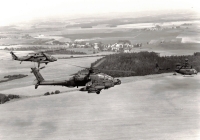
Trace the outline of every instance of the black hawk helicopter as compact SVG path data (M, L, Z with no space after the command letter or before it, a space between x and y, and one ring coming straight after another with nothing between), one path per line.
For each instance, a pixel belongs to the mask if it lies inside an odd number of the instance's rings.
M176 73L178 73L184 75L192 75L196 74L197 76L197 72L198 73L196 69L192 68L192 66L189 66L188 59L185 59L185 63L182 65L179 63L176 64L176 69L173 71L175 71L174 75L176 75ZM160 68L158 64L156 62L156 69L155 69L157 73L159 70L168 70L171 68L165 68L167 69Z
M50 85L59 86L74 87L85 86L79 90L82 91L86 91L89 93L93 93L100 94L101 90L104 89L108 89L115 86L116 85L120 85L121 83L122 82L118 79L112 77L104 73L98 72L94 72L96 67L105 60L102 60L94 66L89 68L85 68L89 71L86 73L82 73L72 74L74 75L70 78L71 79L58 81L54 80L44 80L44 79L37 68L31 68L32 71L31 72L35 75L37 82L35 85L35 89L37 89L39 85ZM109 71L115 71L122 72L126 72L128 71L112 70L106 70ZM84 68L86 67L76 66L79 67ZM72 65L75 66L77 65ZM99 70L101 69L96 69ZM128 72L130 72L129 70Z
M54 57L46 53L42 52L29 54L30 55L20 57L16 56L11 50L10 54L11 54L13 59L16 60L21 61L20 63L21 65L22 61L24 61L37 62L38 64L38 68L40 67L40 63L45 63L46 65L50 62L53 62L58 60Z

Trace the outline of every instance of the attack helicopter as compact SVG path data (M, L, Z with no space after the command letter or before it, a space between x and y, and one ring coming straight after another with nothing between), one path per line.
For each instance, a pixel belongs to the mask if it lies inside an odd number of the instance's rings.
M176 64L176 67L175 72L179 73L183 75L191 75L196 74L197 76L197 72L198 73L196 69L192 68L192 66L189 66L188 61L188 59L185 59L185 61L184 65L180 66L182 65L179 63Z
M185 59L185 63L182 65L179 63L176 64L176 69L173 71L175 71L174 75L176 75L176 73L178 73L182 75L192 75L196 74L197 76L197 72L198 73L196 69L192 68L192 66L189 66L188 59ZM158 64L156 62L156 69L154 69L158 72L160 70L170 70L170 68L165 68L167 69L160 68Z
M16 56L11 50L10 54L11 54L13 59L16 60L21 61L20 64L24 61L37 62L38 64L38 68L40 67L40 63L45 63L46 65L50 62L53 62L58 60L54 57L48 54L43 52L35 53L30 54L26 56L20 57Z
M79 90L82 91L86 91L89 93L93 93L100 94L101 90L104 89L108 89L115 86L115 85L119 85L121 84L121 80L114 78L104 73L99 72L95 72L96 70L95 66L96 67L101 64L104 60L102 59L101 61L94 66L89 68L78 66L77 67L85 68L88 71L86 72L81 72L71 75L72 76L70 79L66 80L62 80L58 81L54 80L45 80L42 76L37 68L31 68L32 71L31 72L35 75L36 79L35 89L37 89L39 85L51 85L58 86L73 87L77 87L82 86L84 87ZM109 71L115 71L122 72L126 72L128 71L112 70L106 70ZM98 71L101 69L97 69ZM77 65L72 65L75 66ZM129 70L128 72L130 72Z

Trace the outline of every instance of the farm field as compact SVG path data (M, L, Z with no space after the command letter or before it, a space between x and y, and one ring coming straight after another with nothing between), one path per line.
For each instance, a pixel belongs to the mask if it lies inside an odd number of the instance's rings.
M164 74L140 77L121 78L123 84L107 90L103 90L100 95L92 94L85 92L76 91L77 89L71 89L60 87L39 87L38 90L33 89L33 86L29 86L18 88L11 88L0 92L7 94L13 93L23 95L28 97L6 103L0 106L1 113L3 112L0 118L1 123L0 128L1 133L0 138L10 140L14 138L18 140L23 138L30 139L38 139L43 138L52 139L96 139L100 140L107 139L153 139L166 139L171 140L175 139L190 140L197 140L200 138L199 131L200 126L199 123L199 96L200 90L199 86L200 82L200 76L198 75L194 77L184 77L179 75L174 76L170 73L168 74ZM54 90L59 89L62 94L47 96L41 96L44 92Z
M0 39L0 67L0 81L4 76L21 74L28 75L27 77L6 82L0 83L0 93L8 95L11 94L20 95L21 98L12 100L0 105L0 140L19 140L23 139L32 140L42 139L55 140L65 139L68 140L129 140L133 139L138 140L200 140L200 102L200 75L189 76L175 75L172 73L167 73L151 75L119 78L123 83L107 90L102 90L100 94L91 93L79 91L81 87L77 88L70 88L58 86L40 86L35 90L35 76L31 72L31 67L35 67L38 65L31 62L25 62L15 61L11 59L10 51L2 50L7 47L49 46L49 48L67 47L64 45L50 45L38 44L52 39L60 41L66 41L83 40L94 43L99 41L105 44L112 44L122 40L128 40L133 44L142 43L142 47L133 47L130 52L153 51L158 53L162 56L181 55L191 55L195 52L200 52L199 40L200 22L197 20L183 20L184 15L180 21L172 21L167 22L168 17L163 17L162 20L152 17L145 22L143 18L136 20L132 19L120 20L109 20L109 25L102 21L100 24L88 22L93 28L83 28L86 24L79 24L79 21L73 21L79 25L66 24L64 22L57 25L53 23L49 25L45 22L31 26L29 25L24 29L21 27L5 27L0 28L0 36L7 36L8 38ZM86 57L71 59L60 59L47 65L41 64L46 67L40 71L45 80L68 80L72 75L83 68L73 66L74 65L85 67L90 67L90 64L103 57L98 55L107 55L117 53L115 52L101 52L93 54L93 48L70 48L70 50L77 51L86 52L88 56L92 55L97 57ZM14 51L17 56L25 56L33 51ZM55 91L58 90L62 93L46 96L43 93ZM159 24L164 29L154 30L150 30L144 29L154 27ZM52 55L57 58L64 57L71 57L71 54ZM29 39L20 38L27 34L34 38ZM84 55L73 55L75 57ZM15 36L19 37L18 40Z

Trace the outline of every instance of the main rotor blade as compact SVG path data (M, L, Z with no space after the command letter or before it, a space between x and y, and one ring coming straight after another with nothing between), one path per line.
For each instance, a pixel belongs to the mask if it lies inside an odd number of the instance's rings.
M93 66L93 67L97 67L101 64L107 59L105 58L103 58L103 59L98 62L98 63Z
M46 67L44 66L40 68L38 69L44 69Z
M122 72L126 72L135 73L135 71L130 71L118 70L111 70L103 69L99 69L97 70L105 71L109 71Z
M87 68L88 70L88 67L86 67L75 65L66 63L66 64L77 67L83 68Z
M68 76L73 76L77 74L78 73L75 73Z
M58 59L73 59L78 58L91 57L96 57L107 56L105 55L92 55L90 56L78 56L64 57L58 57Z

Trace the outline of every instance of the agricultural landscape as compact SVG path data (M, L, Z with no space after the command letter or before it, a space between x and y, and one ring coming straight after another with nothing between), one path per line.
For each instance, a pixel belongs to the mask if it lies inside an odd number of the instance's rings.
M0 26L0 93L6 96L13 95L12 99L4 103L0 104L0 139L5 140L38 139L61 140L59 139L80 140L99 140L112 139L127 140L134 139L141 140L146 139L153 140L157 139L164 140L173 140L177 139L186 140L196 140L200 139L200 109L199 101L200 97L200 75L198 74L193 76L173 75L176 63L184 63L185 59L189 59L189 64L199 72L200 70L200 18L198 14L190 12L181 12L174 14L167 13L148 16L136 17L128 15L123 18L115 18L111 19L103 18L95 18L66 20L49 20L39 21L28 24L5 26ZM31 67L37 67L37 64L32 62L21 62L13 60L10 54L11 50L18 56L25 56L31 53L40 52L44 52L50 54L58 59L58 60L47 65L41 64L46 67L40 71L45 80L68 80L75 73L84 69L80 67L89 67L99 62L103 58L107 58L98 68L105 70L100 72L108 74L121 80L122 84L106 90L102 90L100 94L90 93L80 91L80 87L71 88L59 86L39 86L38 89L34 89L35 77L31 71ZM135 71L133 73L106 72L106 69L118 70ZM171 68L160 72L155 71L156 63L162 67ZM55 91L59 91L59 95L54 93L48 97L43 95L48 92L51 93ZM72 65L82 66L77 67Z

